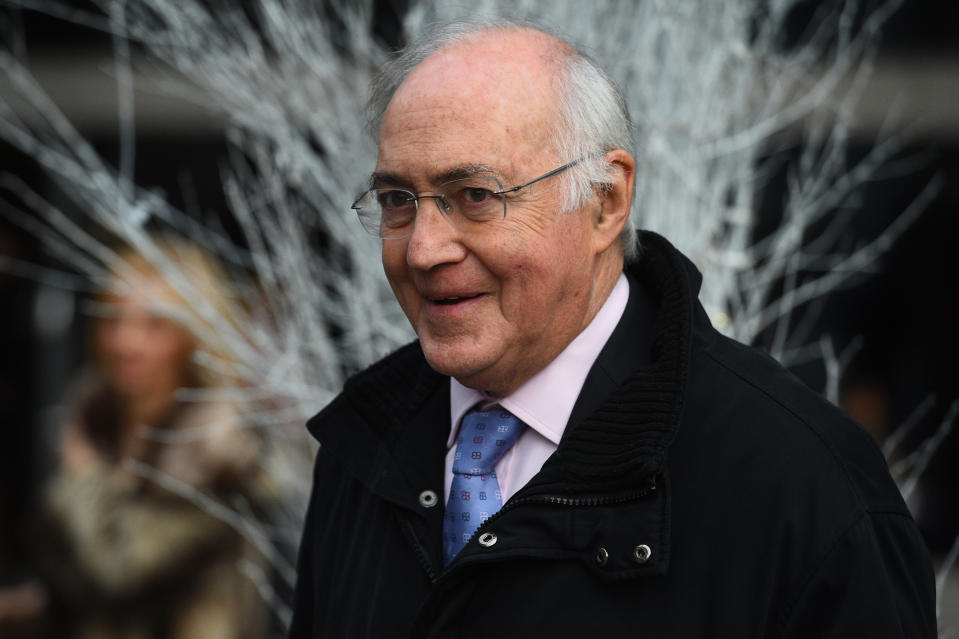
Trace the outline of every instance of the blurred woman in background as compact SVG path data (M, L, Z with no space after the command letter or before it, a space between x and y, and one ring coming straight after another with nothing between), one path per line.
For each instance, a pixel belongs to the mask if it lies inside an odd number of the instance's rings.
M242 423L234 403L225 398L227 387L236 386L231 353L236 303L218 266L200 249L183 241L166 239L150 243L157 248L150 258L131 250L121 251L109 283L91 305L95 318L92 334L93 368L80 383L61 437L59 470L49 485L41 529L45 542L41 554L54 608L71 624L70 634L80 639L205 639L259 637L265 633L266 614L252 578L261 578L264 561L233 527L214 514L219 502L257 504L268 491L258 464L255 441Z

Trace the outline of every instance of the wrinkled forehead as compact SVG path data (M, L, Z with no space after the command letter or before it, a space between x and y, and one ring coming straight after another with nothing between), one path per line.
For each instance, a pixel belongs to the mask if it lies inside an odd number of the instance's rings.
M555 74L539 43L530 43L520 39L499 38L492 41L458 44L430 56L409 75L397 90L386 112L380 134L380 153L393 144L406 145L416 136L443 136L442 145L457 144L457 135L467 141L481 134L487 142L499 142L543 147L556 125Z

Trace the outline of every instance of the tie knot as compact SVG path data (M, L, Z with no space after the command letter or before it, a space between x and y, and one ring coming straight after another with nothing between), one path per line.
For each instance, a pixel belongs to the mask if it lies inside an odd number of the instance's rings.
M463 418L454 459L453 472L463 474L486 475L491 473L495 465L517 440L526 425L513 414L499 406L495 406L490 409L482 411L477 410L467 413Z

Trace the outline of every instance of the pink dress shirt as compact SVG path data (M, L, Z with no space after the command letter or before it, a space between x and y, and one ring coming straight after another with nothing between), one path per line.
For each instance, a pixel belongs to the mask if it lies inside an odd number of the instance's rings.
M448 450L445 460L445 484L444 503L449 499L455 445L462 417L476 404L499 404L530 426L494 468L503 498L503 504L537 473L550 455L556 450L588 373L622 316L629 296L629 286L625 276L621 274L612 291L590 324L546 367L505 398L491 398L450 378L451 429L447 444Z

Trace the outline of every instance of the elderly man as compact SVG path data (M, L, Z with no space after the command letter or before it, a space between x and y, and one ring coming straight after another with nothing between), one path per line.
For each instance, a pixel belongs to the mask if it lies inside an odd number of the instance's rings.
M292 637L910 637L935 637L934 583L925 548L876 447L865 432L767 358L714 332L696 298L701 277L690 263L659 235L633 232L628 220L635 172L624 101L600 68L565 43L532 28L501 23L450 25L412 46L387 69L371 102L379 129L378 161L369 190L353 206L364 226L382 238L382 260L389 283L419 338L349 381L340 396L308 424L321 444L299 564Z

